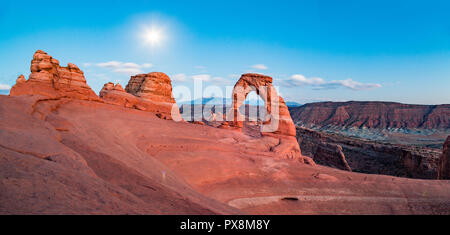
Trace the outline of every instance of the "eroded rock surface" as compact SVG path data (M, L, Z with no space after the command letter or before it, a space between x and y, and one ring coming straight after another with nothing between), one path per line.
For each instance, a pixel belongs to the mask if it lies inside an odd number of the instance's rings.
M299 107L289 107L295 125L316 130L341 134L345 136L361 138L385 143L407 145L412 145L430 148L441 149L442 144L450 133L450 104L434 105L419 105L390 102L366 101L352 101L348 102L322 102L306 104Z
M350 166L349 166L347 162L341 146L339 145L327 143L320 143L317 147L313 159L316 163L327 166L330 166L339 169L348 171L352 171Z
M282 97L278 96L276 89L272 86L272 78L268 76L257 74L243 74L235 85L232 96L233 102L231 110L229 112L228 120L232 120L232 125L242 128L245 117L240 113L239 109L243 104L247 96L250 92L254 91L264 100L266 109L266 116L264 119L264 125L262 129L263 134L267 132L268 133L290 136L296 136L295 126L292 120L288 109Z
M321 132L307 128L297 127L298 140L303 154L307 156L314 156L314 160L318 163L340 169L344 168L337 166L335 162L336 158L332 158L328 153L322 156L329 156L316 161L316 156L322 155L322 153L318 154L317 151L322 152L321 145L325 144L338 145L342 147L342 151L349 166L353 171L374 174L381 174L412 178L431 179L436 179L438 172L438 168L439 158L441 151L429 148L394 144L388 144L348 137L338 134Z
M152 72L152 73L136 75L131 77L128 84L124 90L120 84L106 83L100 92L100 96L105 102L116 105L156 113L159 118L166 119L173 119L179 121L181 118L178 107L173 97L172 91L171 80L166 74L158 72Z
M292 117L297 124L307 127L314 126L318 127L335 126L350 128L353 127L360 128L364 128L394 129L398 128L409 129L450 129L450 104L436 105L415 105L390 102L369 102L352 101L348 102L323 102L307 104L299 107L290 108Z
M23 75L20 75L15 84L10 91L10 96L29 95L42 95L51 98L59 98L63 97L86 100L99 100L98 96L95 93L87 84L83 73L75 64L69 63L66 68L59 65L59 61L55 59L42 50L35 51L35 53L31 62L31 73L27 81Z
M443 146L443 151L442 155L440 159L439 168L439 179L450 179L450 136L448 136Z
M249 93L253 91L259 95L265 103L266 113L260 128L260 134L263 136L261 141L265 140L274 139L278 141L278 145L270 148L270 150L277 153L279 157L298 160L303 163L314 164L314 161L310 158L302 155L296 139L295 126L290 116L289 111L282 97L278 96L276 89L272 86L272 78L263 74L243 74L234 87L232 95L232 106L227 113L227 121L219 127L225 129L236 128L241 130L244 126L244 121L249 118L244 116L239 111Z

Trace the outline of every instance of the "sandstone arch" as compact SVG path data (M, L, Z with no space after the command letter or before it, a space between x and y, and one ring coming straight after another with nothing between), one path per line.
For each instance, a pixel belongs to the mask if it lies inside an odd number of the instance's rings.
M234 87L232 95L232 106L227 115L227 122L224 123L222 128L226 128L230 125L238 129L242 128L245 120L239 111L239 107L243 104L247 96L250 92L254 91L264 100L266 112L261 129L262 138L259 143L271 144L270 151L275 153L278 157L298 160L298 161L314 165L314 161L310 158L302 155L296 137L296 129L291 117L288 109L282 97L279 96L272 84L272 78L264 75L250 73L242 75ZM275 143L273 146L271 143Z
M242 75L238 82L235 84L232 95L232 106L226 119L231 122L234 127L242 128L244 119L243 115L239 111L240 106L242 105L250 92L255 91L265 103L266 114L263 125L261 127L261 131L263 135L269 133L290 136L296 136L295 126L289 113L289 111L282 97L278 96L276 89L272 86L272 78L268 76L257 74L250 74L252 73Z

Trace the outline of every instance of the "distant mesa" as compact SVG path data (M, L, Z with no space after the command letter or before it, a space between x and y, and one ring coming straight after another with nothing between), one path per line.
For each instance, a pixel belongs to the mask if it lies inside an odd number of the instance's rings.
M323 102L306 104L302 106L290 109L292 117L295 123L307 127L318 127L333 126L349 128L353 127L358 128L399 129L450 129L450 104L436 105L415 105L390 102L358 101L352 101L348 102Z

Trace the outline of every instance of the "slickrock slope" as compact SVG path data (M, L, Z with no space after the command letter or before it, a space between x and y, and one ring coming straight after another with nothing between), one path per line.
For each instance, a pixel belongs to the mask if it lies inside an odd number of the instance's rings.
M303 154L308 156L312 156L316 163L335 167L343 169L335 164L336 159L340 155L319 154L324 152L316 153L321 149L320 146L324 144L329 144L341 146L347 162L349 166L353 171L373 174L382 174L403 177L427 179L436 179L438 170L438 165L441 151L429 148L392 144L382 143L343 136L339 134L321 132L305 128L297 128L298 141Z
M439 167L439 179L450 179L450 136L448 136L443 146L443 152L440 160Z
M158 137L149 127L155 126L164 134L164 121L157 118L153 114L106 104L63 98L59 100L40 100L41 96L22 96L14 97L0 96L0 214L162 214L204 214L241 213L235 209L203 196L194 190L177 174L150 156L138 146L140 139L147 135Z
M378 128L383 129L392 128L415 129L450 129L450 104L440 105L413 105L389 102L360 102L353 101L349 102L324 102L307 104L299 107L291 108L291 114L295 123L306 126L319 126L317 127L332 126L365 128Z
M99 94L102 100L108 103L150 112L156 113L160 118L180 121L181 119L179 109L173 97L172 92L171 80L166 74L158 72L152 72L152 73L136 75L131 77L128 84L124 90L120 84L106 83Z
M27 81L23 75L20 75L15 84L10 91L11 96L39 94L54 99L64 97L87 100L100 100L94 92L87 84L83 73L76 65L69 63L67 67L62 67L59 65L59 61L53 58L45 52L38 50L35 53L31 62L31 74Z
M236 131L159 119L153 113L97 102L69 99L38 101L39 97L22 96L14 97L0 96L0 209L0 214L22 213L29 214L79 213L88 214L202 214L217 213L234 214L238 213L271 214L450 214L450 182L406 179L388 176L357 174L321 166L313 166L275 157L276 153L268 151L270 145L264 146L258 139ZM296 197L298 201L283 199Z

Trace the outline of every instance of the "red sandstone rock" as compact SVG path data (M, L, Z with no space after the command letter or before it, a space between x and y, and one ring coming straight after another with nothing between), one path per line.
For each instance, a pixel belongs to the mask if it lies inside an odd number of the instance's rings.
M313 158L315 162L319 164L333 167L339 169L349 171L351 172L352 170L348 164L347 162L341 146L339 145L327 143L320 143L317 147Z
M245 117L239 112L239 109L243 104L247 96L250 92L254 91L264 100L266 109L266 116L261 127L261 133L262 135L278 139L279 145L270 150L278 154L277 156L289 159L295 159L303 163L314 164L313 160L307 157L302 156L301 152L295 137L296 133L295 126L292 120L288 109L282 97L278 96L276 89L272 86L272 78L268 76L257 74L244 74L235 85L233 90L232 97L233 103L231 108L228 112L227 119L228 123L225 123L219 128L226 129L230 127L224 124L232 124L230 126L243 129Z
M22 83L26 82L26 80L24 76L24 75L21 74L17 79L16 81L16 85L18 83Z
M448 136L443 146L443 151L442 155L440 159L439 170L439 174L438 179L450 179L450 136Z
M31 64L31 73L29 78L26 82L23 74L18 78L15 85L11 89L10 96L29 95L43 95L52 98L59 98L63 97L86 100L99 100L98 96L95 93L87 84L83 73L76 65L69 63L67 67L62 67L59 65L59 61L53 58L45 52L38 50L34 55Z
M239 113L239 108L244 102L247 96L251 91L255 91L265 102L267 111L264 119L266 128L263 132L267 131L271 133L290 136L296 136L295 127L288 109L282 97L278 96L276 90L272 84L272 78L268 76L257 74L244 74L235 85L232 96L233 104L231 109L228 114L228 121L233 120L233 125L240 127L242 127L242 122L244 121L244 117Z
M171 82L169 77L163 73L157 72L137 75L136 76L132 76L128 84L124 90L120 84L106 83L99 94L102 100L108 103L134 109L156 113L159 118L166 119L173 119L181 122L181 116L179 112L179 109L173 97L172 92Z
M121 91L125 91L122 86L118 83L114 86L114 90Z
M171 104L175 104L175 99L173 98L171 82L170 78L166 74L159 72L151 72L153 73L135 75L131 77L125 89L127 92L136 96L156 102L166 103Z
M302 127L298 127L297 130L298 141L303 154L307 156L314 156L314 160L319 164L334 167L340 169L346 169L345 164L335 162L340 158L344 158L339 154L335 154L332 147L324 147L321 145L338 145L342 147L342 154L345 154L345 159L351 169L354 171L372 174L381 174L412 178L427 179L436 179L438 172L438 166L441 153L439 150L429 148L406 145L382 143L344 136L340 134L323 132Z
M201 121L194 121L191 123L198 125L205 125L205 123Z
M335 177L327 174L320 173L316 173L312 175L315 179L327 181L334 182L339 180Z

